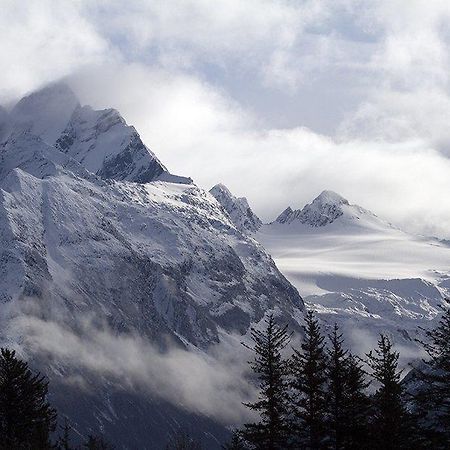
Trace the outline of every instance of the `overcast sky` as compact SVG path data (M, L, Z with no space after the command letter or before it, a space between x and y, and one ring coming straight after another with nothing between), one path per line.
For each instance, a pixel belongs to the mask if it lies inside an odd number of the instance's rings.
M245 195L263 220L270 220L287 206L301 207L324 189L330 189L409 230L450 237L450 26L450 2L435 0L334 0L288 1L238 0L122 1L0 0L0 61L0 103L6 103L50 81L66 77L83 102L98 108L116 107L130 123L135 125L146 143L172 172L191 176L197 184L206 188L223 181L236 195Z

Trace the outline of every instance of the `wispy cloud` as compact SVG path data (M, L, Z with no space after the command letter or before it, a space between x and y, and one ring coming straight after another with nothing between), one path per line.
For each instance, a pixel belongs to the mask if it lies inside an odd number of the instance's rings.
M227 424L236 424L248 419L251 415L241 403L254 395L254 389L249 382L247 360L248 355L244 348L240 351L239 339L233 343L233 337L228 337L206 354L194 348L184 349L168 342L164 351L144 337L132 333L120 334L86 316L73 319L71 323L56 318L55 311L43 317L37 302L30 300L17 311L10 312L12 318L8 325L9 346L16 347L25 358L38 358L47 369L55 365L58 373L63 367L67 377L65 382L75 382L84 389L96 388L88 380L107 380L112 389L139 390L164 399L179 407L208 416Z

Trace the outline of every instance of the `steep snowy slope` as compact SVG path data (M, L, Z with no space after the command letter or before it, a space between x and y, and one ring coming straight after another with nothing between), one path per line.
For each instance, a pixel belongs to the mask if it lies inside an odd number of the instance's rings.
M77 97L65 83L57 83L48 86L23 98L4 119L3 133L1 123L2 119L0 113L0 141L6 141L11 134L16 135L28 133L40 138L49 145L67 154L82 165L89 171L105 179L125 180L139 182L147 182L159 179L165 181L185 183L192 182L189 178L171 175L151 151L145 146L135 128L127 125L125 121L115 109L96 111L88 106L81 107Z
M95 346L89 343L89 336L98 334L97 328L106 327L112 335L107 340L135 336L162 351L173 346L187 349L194 355L206 355L219 341L246 334L252 324L261 320L267 311L274 310L295 328L302 316L303 302L295 288L285 279L261 245L238 229L214 197L196 186L187 178L172 176L143 144L134 128L127 126L116 110L94 111L88 107L80 107L68 89L57 85L31 95L20 102L12 112L13 124L0 148L0 343L16 346L50 373L56 401L62 413L67 413L81 432L102 429L120 446L125 444L130 448L160 448L169 431L181 426L204 434L208 448L217 448L225 429L200 408L193 413L183 401L160 396L157 388L149 395L131 386L126 369L112 382L103 354L89 355ZM75 366L67 354L79 348L75 343L86 338L87 346L82 346ZM129 369L134 375L146 355L141 355ZM94 362L107 371L97 375L91 371ZM68 331L59 339L54 338L63 329Z
M253 233L261 227L262 223L261 221L252 210L249 205L247 199L243 197L239 198L234 196L224 184L217 184L209 191L223 207L233 223L239 230L245 233Z
M162 176L168 181L187 183L192 181L187 178L168 176L167 170L156 157L143 143L134 127L128 125L116 110L112 109L97 111L88 106L83 106L75 109L64 131L56 142L55 146L79 162L88 170L106 179L127 180L143 183L155 180Z
M349 202L337 194L325 191L310 204L299 210L288 209L274 222L261 228L256 237L274 258L280 269L305 297L305 301L331 323L337 321L345 327L345 332L364 350L372 344L378 332L389 331L399 344L415 348L413 340L418 325L426 326L435 315L444 297L449 294L450 266L450 247L437 239L413 236L403 232L364 209Z
M245 332L251 323L260 319L267 307L282 304L286 312L302 306L299 295L282 277L270 258L256 242L242 235L223 214L220 207L210 195L195 186L157 182L150 184L103 182L81 178L47 160L40 153L32 166L34 174L18 169L12 170L1 182L2 207L0 220L7 233L1 243L2 249L12 246L23 275L12 287L6 280L11 279L18 270L11 267L8 260L2 265L4 292L14 290L4 300L15 301L24 295L40 294L46 281L47 294L61 298L70 290L79 311L92 311L98 308L108 319L124 328L135 328L156 338L164 331L199 346L205 346L218 340L218 326L230 331ZM28 161L23 167L27 170L32 164ZM33 265L27 262L32 254Z

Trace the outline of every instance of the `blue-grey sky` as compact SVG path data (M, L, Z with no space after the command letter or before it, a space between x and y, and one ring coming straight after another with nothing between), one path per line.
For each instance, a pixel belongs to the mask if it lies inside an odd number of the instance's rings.
M138 129L147 144L173 172L191 176L205 189L218 182L226 183L235 194L247 196L257 213L268 221L287 206L300 207L324 189L332 189L407 229L450 237L450 89L449 32L450 3L438 0L248 0L110 1L0 0L1 57L0 102L6 103L50 81L66 77L83 101L97 107L115 107Z

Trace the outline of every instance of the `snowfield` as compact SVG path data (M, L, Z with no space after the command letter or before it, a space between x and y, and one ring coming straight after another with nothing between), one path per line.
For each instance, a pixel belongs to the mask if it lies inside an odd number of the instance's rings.
M326 191L301 210L284 212L275 222L261 227L255 236L273 257L278 267L302 294L307 305L316 310L327 323L340 322L345 334L352 340L351 344L364 351L371 347L379 332L388 332L398 346L405 346L413 352L406 357L411 358L417 348L413 340L417 333L417 326L428 326L430 321L436 316L445 297L450 295L450 246L445 242L437 239L411 235L404 232L361 207L351 204L337 194Z

